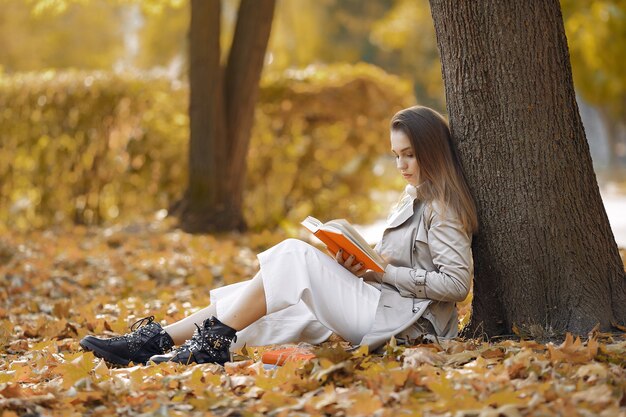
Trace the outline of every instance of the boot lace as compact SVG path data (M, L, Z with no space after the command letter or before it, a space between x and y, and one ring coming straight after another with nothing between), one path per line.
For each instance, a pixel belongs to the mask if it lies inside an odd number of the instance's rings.
M143 326L146 326L154 322L155 317L152 314L151 316L145 317L138 320L132 324L130 328L131 332L134 331Z
M125 340L128 342L130 350L133 351L137 350L145 340L160 332L160 327L154 321L155 316L148 316L135 321L130 327L131 332L123 335L114 337L109 340L114 341Z
M154 322L154 316L149 316L142 318L133 323L130 327L131 332L123 335L110 338L111 341L116 341L124 339L127 339L135 333L138 329L141 333L141 328L149 325Z

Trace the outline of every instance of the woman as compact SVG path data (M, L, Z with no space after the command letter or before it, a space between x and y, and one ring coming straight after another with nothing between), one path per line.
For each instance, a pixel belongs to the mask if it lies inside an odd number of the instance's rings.
M449 129L443 117L429 108L416 106L398 112L391 121L391 149L396 158L398 170L408 183L404 197L389 216L383 238L374 249L388 262L383 273L367 271L350 256L344 261L341 252L333 259L305 242L290 238L258 255L260 270L252 280L211 290L211 305L186 318L163 328L150 317L138 321L126 335L110 339L87 336L80 343L82 347L113 363L119 364L173 361L181 363L224 363L230 359L230 350L242 345L262 345L295 342L321 343L334 332L353 344L368 345L372 351L393 337L406 341L422 336L454 337L457 333L457 318L455 302L464 300L469 290L472 276L471 236L477 229L476 209L451 144Z

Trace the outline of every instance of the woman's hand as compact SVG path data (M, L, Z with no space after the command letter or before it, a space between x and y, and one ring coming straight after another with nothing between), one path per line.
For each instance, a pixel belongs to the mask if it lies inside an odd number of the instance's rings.
M354 255L350 255L344 262L343 257L343 250L339 249L336 254L335 258L338 263L343 266L357 277L361 277L365 274L366 270L361 262L354 264L353 263L355 259Z

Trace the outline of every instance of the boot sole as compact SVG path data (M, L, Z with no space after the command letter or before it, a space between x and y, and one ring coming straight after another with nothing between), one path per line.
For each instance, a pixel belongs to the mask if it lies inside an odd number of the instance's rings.
M107 362L116 365L128 366L130 362L129 360L119 357L106 351L101 349L87 340L82 340L79 344L84 350L93 352L95 356L103 359Z
M190 355L186 362L177 358L177 355L172 356L162 355L153 355L156 356L160 356L162 357L155 360L151 358L150 361L156 363L154 364L167 363L176 363L184 365L193 365L198 364L193 357L193 355Z

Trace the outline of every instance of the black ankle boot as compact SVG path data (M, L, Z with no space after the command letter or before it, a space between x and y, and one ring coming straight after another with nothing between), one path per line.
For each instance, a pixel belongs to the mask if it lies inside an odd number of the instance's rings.
M236 341L236 330L222 323L216 317L211 317L210 319L206 319L201 326L196 325L197 330L193 334L192 338L179 347L173 350L169 354L152 356L150 360L156 363L167 362L174 362L186 364L197 363L216 363L222 365L230 360L230 353L229 349L232 342Z
M80 345L84 350L91 351L98 357L105 359L108 363L127 366L130 362L145 364L154 354L162 354L168 352L174 344L173 340L165 330L158 323L154 322L154 315L140 319L131 326L131 333L120 336L107 339L100 338L93 336L87 336L81 340Z

